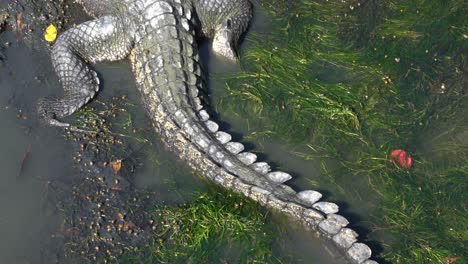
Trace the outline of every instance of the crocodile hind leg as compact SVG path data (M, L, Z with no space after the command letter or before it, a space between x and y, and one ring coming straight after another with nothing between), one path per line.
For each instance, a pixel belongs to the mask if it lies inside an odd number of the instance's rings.
M125 58L129 53L133 45L133 38L130 30L131 24L122 17L105 16L98 19L86 22L68 30L59 37L52 51L51 57L53 66L64 90L63 98L57 98L49 97L40 99L38 105L38 110L39 114L48 124L63 127L69 127L69 124L61 122L57 119L73 114L85 104L91 100L99 89L99 80L95 71L88 66L87 62L93 63L103 61L116 61Z

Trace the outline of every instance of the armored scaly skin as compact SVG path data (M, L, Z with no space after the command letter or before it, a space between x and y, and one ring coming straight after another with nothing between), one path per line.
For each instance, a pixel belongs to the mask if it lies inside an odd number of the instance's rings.
M66 92L63 99L46 98L39 102L39 112L49 124L66 127L70 126L56 119L73 113L93 98L99 87L99 81L95 72L84 62L117 61L129 56L144 106L155 128L167 146L192 168L223 187L240 192L263 205L277 209L304 223L308 227L318 231L335 243L351 263L377 263L369 259L372 252L367 245L357 242L357 232L345 227L350 223L337 213L339 208L335 203L319 202L321 194L312 190L297 192L283 183L292 178L288 173L278 171L270 172L270 166L265 162L256 162L256 154L244 152L242 143L232 142L229 134L219 130L218 125L209 119L209 115L203 108L198 92L203 85L203 77L199 60L196 37L202 35L213 39L213 52L229 59L235 59L234 47L242 33L247 29L252 13L250 3L246 0L110 0L102 1L78 0L89 14L98 18L80 25L63 33L58 39L52 53L52 63Z

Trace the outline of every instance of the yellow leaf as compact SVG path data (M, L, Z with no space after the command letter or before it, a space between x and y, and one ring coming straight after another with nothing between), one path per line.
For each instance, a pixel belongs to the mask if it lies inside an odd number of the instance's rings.
M46 28L45 32L44 37L46 41L51 42L55 41L55 40L57 37L57 28L52 24L51 24Z

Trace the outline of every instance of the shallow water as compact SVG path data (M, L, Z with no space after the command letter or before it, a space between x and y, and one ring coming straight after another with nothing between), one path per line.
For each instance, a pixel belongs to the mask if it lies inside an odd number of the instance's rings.
M51 238L60 225L61 217L56 207L49 203L48 196L54 191L49 188L51 181L66 181L74 177L79 177L73 169L69 144L63 137L61 130L39 126L34 112L36 99L58 89L57 80L50 65L50 61L44 49L17 41L17 37L12 33L0 34L0 43L11 42L12 46L4 50L5 63L0 63L0 120L2 124L0 132L0 171L0 255L1 263L48 263L43 258ZM149 188L159 193L162 200L157 203L174 204L190 199L196 191L203 191L206 187L198 178L193 176L176 158L173 153L168 152L153 138L151 146L147 147L152 154L141 160L142 166L136 171L137 187L142 188ZM351 199L343 197L333 185L317 185L321 178L319 165L312 161L305 161L291 154L289 146L282 142L259 140L246 140L254 147L254 151L263 153L264 160L293 173L297 177L292 184L299 189L313 188L324 191L326 199L337 201L346 208L345 212L352 216L360 215L365 218L371 204L366 203L357 195ZM291 225L280 216L272 215L272 223L279 225L285 235L276 241L276 250L281 254L294 256L298 263L342 263L343 261L331 246L295 225ZM97 68L103 79L103 90L98 97L104 98L116 95L129 95L131 101L138 103L138 97L128 62L100 64ZM222 73L239 71L237 66L209 55L209 44L205 44L202 48L207 69L211 76ZM219 108L219 119L226 123L229 131L239 135L248 135L250 122L225 113ZM224 92L224 82L211 79L209 87L213 106ZM258 13L251 32L268 30L268 21ZM149 125L141 110L135 122L143 127ZM359 189L366 184L354 183L349 187Z
M0 36L1 42L9 41L13 43L11 48L5 50L6 63L0 63L0 119L2 123L0 133L0 165L1 169L0 186L0 255L3 263L31 263L41 259L42 251L41 244L47 241L60 219L55 206L48 203L48 195L50 195L50 181L72 177L71 153L67 151L67 145L56 131L50 130L46 131L38 127L35 117L31 115L34 101L45 87L46 83L35 80L35 76L49 74L46 68L41 66L38 62L47 61L47 55L36 52L27 47L22 43L16 43L14 34L6 33ZM29 65L26 73L23 65Z

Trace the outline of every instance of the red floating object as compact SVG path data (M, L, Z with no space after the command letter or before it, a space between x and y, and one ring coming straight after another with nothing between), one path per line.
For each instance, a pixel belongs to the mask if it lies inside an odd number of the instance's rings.
M400 168L407 169L411 168L413 163L412 157L405 151L401 149L397 149L392 151L389 157L389 161L391 161L397 164Z

